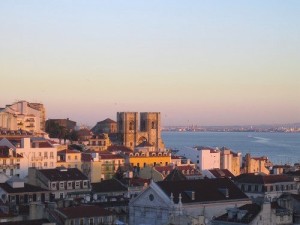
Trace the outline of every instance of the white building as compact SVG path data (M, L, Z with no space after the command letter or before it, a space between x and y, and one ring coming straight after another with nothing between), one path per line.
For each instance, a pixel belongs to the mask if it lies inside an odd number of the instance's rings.
M28 168L33 167L42 169L46 169L56 168L57 156L57 149L47 140L43 138L34 137L32 138L21 138L21 140L9 140L5 138L0 141L0 146L6 146L12 149L18 154L22 156L20 163L20 171L19 178L25 178L28 174Z
M43 104L35 103L30 103L26 101L19 101L11 105L7 105L0 110L0 128L11 130L16 130L20 129L28 131L34 133L40 133L44 130L45 126L45 109Z
M175 181L163 181L155 183L153 182L135 198L129 202L129 224L134 225L138 225L145 224L150 225L167 224L208 224L213 217L226 213L226 208L236 206L238 207L242 205L251 203L250 199L231 181L225 178L215 179L185 180ZM180 222L184 220L184 223Z
M191 159L192 162L197 165L197 166L201 171L211 169L220 168L220 152L219 150L208 147L197 147L193 148L186 148L183 150L181 150L176 154Z

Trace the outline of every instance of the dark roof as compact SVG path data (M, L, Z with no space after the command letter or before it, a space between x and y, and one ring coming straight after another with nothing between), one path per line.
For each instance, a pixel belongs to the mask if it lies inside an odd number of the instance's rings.
M98 124L105 123L117 123L117 122L109 118L106 119L102 121L99 121Z
M258 215L261 210L261 208L259 205L255 204L247 204L237 208L237 212L239 210L247 211L245 215L239 220L238 220L237 216L234 216L231 218L228 217L228 213L222 215L214 219L216 221L224 221L237 223L248 224Z
M165 176L167 177L163 180L166 181L182 181L187 180L186 176L177 168L176 168L172 170L168 176Z
M98 183L92 183L92 191L95 192L99 193L102 192L118 192L127 191L127 188L118 181L119 180L113 179L108 179L110 180L105 180Z
M42 188L25 183L24 182L24 187L18 188L14 188L9 185L10 184L4 183L0 183L0 188L4 190L6 192L11 194L15 193L19 193L34 192L47 192L47 190Z
M47 169L37 170L41 173L47 178L51 181L60 181L77 180L88 180L88 179L81 171L76 168L67 168L69 169L63 168L56 168L54 169Z
M268 184L284 182L292 182L294 181L293 178L289 177L285 175L265 175L259 174L250 173L246 174L242 174L236 177L235 180L236 182L241 183L261 184Z
M245 200L249 198L228 178L217 178L215 179L205 179L195 180L173 181L165 181L157 182L157 184L169 197L173 192L174 198L174 202L177 203L180 192L182 196L182 203L197 202L217 201L236 200L241 199ZM195 192L195 200L192 200L188 193L189 192Z
M137 147L153 147L153 145L146 141L143 142L136 146Z
M108 216L112 215L113 214L109 211L101 207L92 205L88 205L84 206L78 206L74 207L62 208L57 209L60 213L64 214L68 219L75 218L91 217Z
M235 177L228 169L212 169L210 170L209 170L214 176L215 177L217 178L226 177L232 178Z
M298 171L290 171L284 174L286 174L292 176L300 176L300 170L296 170Z
M42 225L46 223L50 223L49 220L45 219L37 219L39 220L35 220L19 221L3 222L1 222L1 225Z

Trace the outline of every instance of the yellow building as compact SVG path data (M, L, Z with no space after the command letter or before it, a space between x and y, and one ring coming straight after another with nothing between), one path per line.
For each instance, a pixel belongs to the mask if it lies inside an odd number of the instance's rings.
M94 183L113 178L116 172L119 167L124 165L124 161L125 161L123 157L117 154L113 154L109 152L105 151L93 151L89 150L83 153L82 154L82 171L85 175L89 177L91 183Z
M250 154L246 154L245 157L245 165L244 172L247 173L259 173L270 174L270 172L267 167L271 166L272 164L268 159L268 158L264 156L262 157L251 157L251 155Z
M224 147L220 149L220 169L228 169L233 175L237 176L240 174L241 162L242 156L240 152L236 153L225 147Z
M135 153L130 153L127 155L127 159L126 163L128 163L132 166L142 167L159 165L163 166L165 165L169 165L171 162L171 153L167 152L137 152Z
M76 150L69 150L65 149L57 152L57 167L74 168L78 168L80 171L81 169L81 163L82 165L81 158L81 152Z

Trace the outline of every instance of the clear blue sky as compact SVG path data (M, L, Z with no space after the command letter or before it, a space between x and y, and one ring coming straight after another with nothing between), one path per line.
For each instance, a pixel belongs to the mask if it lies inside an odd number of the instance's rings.
M42 102L46 105L48 118L70 118L80 123L92 125L108 117L115 119L117 111L161 111L163 125L176 125L187 124L210 125L249 124L300 122L300 116L300 1L249 1L165 1L144 1L140 0L132 1L74 1L53 0L49 1L16 1L0 1L0 68L1 84L0 107L18 100Z

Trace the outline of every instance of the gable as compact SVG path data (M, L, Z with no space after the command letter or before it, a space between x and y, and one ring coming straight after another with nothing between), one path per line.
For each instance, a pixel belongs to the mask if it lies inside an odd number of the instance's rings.
M147 205L147 207L158 207L156 206L165 207L169 207L173 204L168 196L153 182L151 182L151 184L135 198L134 199L130 201L129 205L132 206L143 206Z

